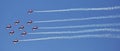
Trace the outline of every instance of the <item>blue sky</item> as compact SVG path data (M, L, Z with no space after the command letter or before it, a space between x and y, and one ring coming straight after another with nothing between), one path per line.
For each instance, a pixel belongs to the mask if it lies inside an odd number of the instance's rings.
M64 39L58 40L57 39L55 40L37 41L21 42L15 45L11 42L15 39L26 39L37 38L46 37L63 36L69 36L76 35L80 35L82 34L78 34L54 35L26 35L25 37L21 37L20 34L23 31L19 31L18 28L20 25L24 25L25 27L24 31L31 32L33 32L31 29L31 27L36 26L42 27L47 26L64 26L77 25L94 24L98 24L115 23L119 23L120 21L120 19L118 18L114 19L110 19L94 20L81 21L65 22L46 23L39 23L28 25L25 23L30 20L36 21L41 20L43 21L46 20L62 19L73 18L82 18L98 16L116 15L119 15L120 13L120 9L116 10L104 11L78 11L64 12L46 13L37 13L27 14L27 10L31 9L36 10L49 10L60 9L77 8L86 8L101 7L105 7L120 6L120 0L111 0L107 1L103 0L91 0L93 1L87 0L30 0L11 0L13 1L7 0L1 0L0 3L0 24L0 30L1 34L0 35L0 51L120 51L120 39L108 38L90 38L80 39L76 39L62 40ZM49 30L51 29L42 30L40 29L34 32L43 32L46 31L46 32L51 31L69 31L84 30L84 28L80 29L78 28L74 28L76 29L57 29ZM6 30L5 27L9 24L10 24L14 27L11 30L15 30L15 35L11 36L9 36L9 32L10 30ZM95 32L91 33L85 33L88 34L103 34L108 33L115 34L119 34L119 32ZM13 25L15 20L20 20L21 22L19 25L15 26ZM115 26L117 27L107 27L110 28L115 28L119 29L120 27L120 26ZM91 28L85 28L88 29L93 29Z

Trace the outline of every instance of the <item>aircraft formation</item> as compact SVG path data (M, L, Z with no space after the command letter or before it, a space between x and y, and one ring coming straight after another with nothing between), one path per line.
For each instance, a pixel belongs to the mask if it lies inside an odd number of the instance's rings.
M41 29L57 29L72 28L83 28L92 27L96 27L96 29L85 30L75 31L64 31L58 32L60 31L56 32L57 31L53 32L55 31L51 32L42 32L42 34L60 34L75 33L84 33L95 32L99 32L104 31L109 33L110 32L120 32L120 30L119 29L111 28L103 28L105 27L112 26L110 27L115 26L119 26L120 24L119 23L115 24L117 23L101 24L102 23L98 24L94 24L92 25L90 24L86 25L72 26L60 26L56 27L58 26L54 27L41 27ZM43 12L59 12L74 11L105 11L120 9L120 6L116 6L118 7L112 7L98 8L82 8L70 9L56 10L52 10L38 11L34 11L31 9L27 11L28 14L32 14L34 12L40 13ZM61 22L76 21L81 21L92 20L90 21L94 20L103 19L107 19L120 18L120 15L107 15L109 16L104 16L94 17L80 18L65 19L57 19L53 20L41 21L34 21L34 23L38 23L43 22L43 23L48 22ZM97 38L101 37L102 38L103 37L112 38L115 36L111 35L108 34L107 36L105 35L100 36L102 35L90 35L76 36L68 36L64 37L66 36L58 37L54 37L40 38L32 39L20 40L16 39L12 41L15 45L17 42L24 41L32 41L43 40L58 39L65 39L78 38L82 38L87 37L85 38L92 37L99 37ZM20 35L22 36L26 36L28 34L41 34L41 32L33 33L28 33L28 31L23 30L27 27L26 26L25 27L23 23L22 25L19 24L23 21L19 20L16 20L14 23L14 25L10 24L9 23L6 27L7 30L10 30L10 32L8 32L10 36L14 35L16 31L17 30L11 30L11 28L13 28L15 26L21 25L18 27L16 28L20 31L22 31ZM32 26L31 29L32 31L36 31L38 28L39 30L38 26ZM31 25L33 22L33 20L30 20L25 23L26 24L28 25ZM102 28L103 29L98 29L98 28Z
M15 34L15 30L11 30L12 28L13 27L15 27L13 26L10 24L9 23L6 27L7 30L10 30L10 31L9 34L11 36ZM20 20L16 20L14 23L14 25L16 26L20 23L22 22ZM24 24L23 26L22 24L19 28L18 26L18 30L21 31L25 28ZM30 29L33 31L37 30L39 28L36 26L34 26ZM21 36L23 36L27 35L27 31L22 31L24 32L21 32ZM25 23L29 25L33 23L33 21L31 20L30 20ZM20 41L17 39L16 39L12 41L14 42L13 43L15 44ZM28 14L32 14L33 10L28 10L27 14L28 12Z

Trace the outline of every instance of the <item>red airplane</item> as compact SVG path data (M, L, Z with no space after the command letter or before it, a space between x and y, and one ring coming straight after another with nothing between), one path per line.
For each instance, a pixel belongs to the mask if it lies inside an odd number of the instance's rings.
M31 9L29 10L28 11L27 13L29 14L32 14L33 10Z
M14 33L13 29L12 31L9 32L10 35L13 35Z
M30 20L26 23L29 24L33 23L32 22L32 20Z
M24 32L21 33L22 36L24 36L28 33L24 31Z
M12 41L14 42L13 43L15 44L20 41L17 39Z
M20 21L18 20L14 22L15 24L16 25L20 23Z
M32 29L33 31L38 29L37 25L36 27L35 25Z
M23 30L24 28L24 26L22 24L19 28L19 30Z
M9 25L7 25L6 29L10 29L12 27L9 23Z

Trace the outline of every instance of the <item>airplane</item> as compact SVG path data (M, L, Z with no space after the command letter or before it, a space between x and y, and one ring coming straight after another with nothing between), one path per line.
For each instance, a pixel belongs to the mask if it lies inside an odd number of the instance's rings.
M13 43L15 44L20 41L17 39L12 41L14 42Z
M24 26L22 25L17 29L22 30L24 29Z
M24 32L21 33L22 36L24 36L28 33L24 31Z
M12 31L9 32L10 35L13 35L14 33L13 29Z
M29 14L32 14L33 10L31 9L29 10L28 11L27 13Z
M6 29L10 29L12 27L9 23L9 25L7 25Z
M32 29L33 31L38 29L37 25L36 27L35 25Z
M20 23L20 21L18 20L14 22L15 24L16 25Z
M33 23L32 22L32 20L30 20L26 23L29 24Z

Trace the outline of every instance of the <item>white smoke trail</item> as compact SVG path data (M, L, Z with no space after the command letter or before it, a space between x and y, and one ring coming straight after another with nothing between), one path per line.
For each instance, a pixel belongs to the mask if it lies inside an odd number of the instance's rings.
M54 10L50 10L38 11L33 11L36 12L40 13L43 12L60 12L73 11L96 11L107 10L111 10L120 9L120 6L115 6L113 7L109 7L97 8L77 8L65 9Z
M34 41L47 40L54 40L57 39L55 40L62 39L76 39L74 38L78 39L79 37L79 39L84 38L120 38L120 36L114 36L111 34L105 34L99 35L95 34L97 35L83 35L71 36L65 36L53 37L40 38L29 39L23 40L18 40L21 41Z
M45 34L64 34L77 33L83 33L96 32L103 31L116 32L120 32L120 29L108 28L101 28L99 29L90 29L86 30L74 31L62 31L56 32L58 31L54 32L41 32L31 33L27 33L30 34L36 35Z
M104 27L108 26L106 27L116 26L120 26L120 23L110 23L108 24L96 24L88 25L90 24L86 25L82 25L72 26L63 26L51 27L41 27L38 29L57 29L70 28L81 28L94 27Z
M39 23L52 22L60 22L73 21L81 21L85 20L83 21L88 20L92 20L105 19L109 19L116 18L120 18L120 15L110 15L108 16L104 16L94 17L82 18L77 18L65 19L59 19L53 20L41 21L34 21L34 23Z

